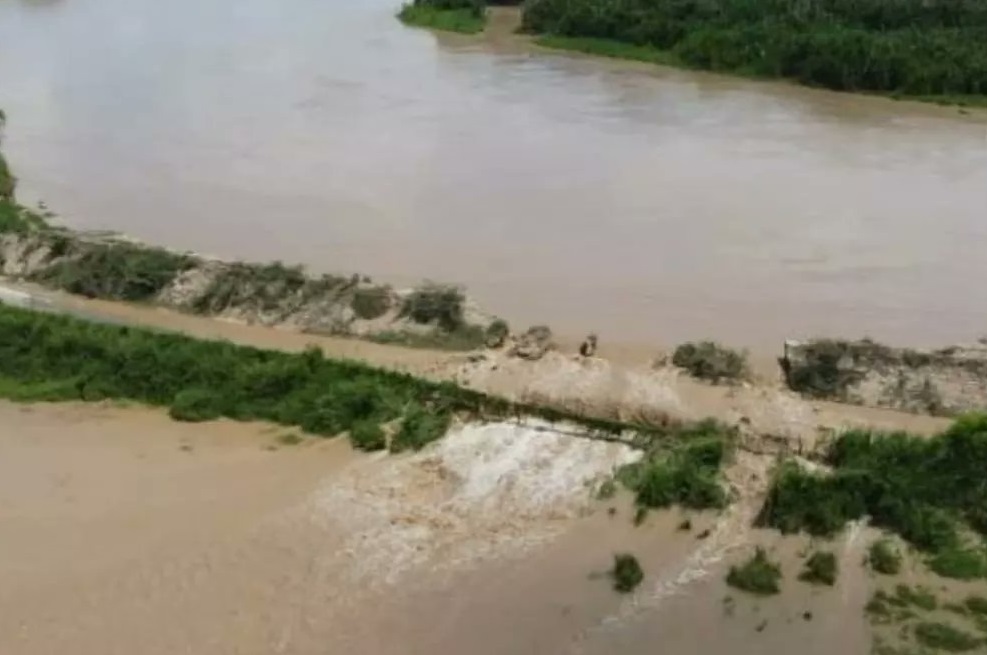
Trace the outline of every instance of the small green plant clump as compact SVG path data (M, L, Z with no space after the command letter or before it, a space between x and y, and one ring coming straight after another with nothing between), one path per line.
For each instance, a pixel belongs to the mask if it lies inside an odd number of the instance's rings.
M618 473L618 479L628 488L635 492L638 505L643 507L660 508L678 505L692 509L712 509L724 507L728 501L727 493L720 480L720 470L731 453L733 431L712 421L705 421L679 433L679 437L670 448L659 447L639 462L623 467Z
M963 631L949 624L938 622L921 622L915 625L914 634L917 642L926 647L949 652L968 652L984 644L984 640Z
M402 316L410 318L413 322L423 325L434 325L447 332L453 332L463 327L465 323L464 314L465 297L461 289L452 286L427 283L408 294L403 304L401 311Z
M644 578L644 572L637 559L634 555L625 553L623 554L615 554L613 566L609 573L612 580L614 589L621 593L627 593L631 592L639 586Z
M828 585L831 586L835 584L838 573L838 566L836 558L833 553L825 551L817 551L810 556L805 565L804 569L799 576L800 580L814 584Z
M745 563L739 566L735 565L730 568L726 581L730 586L752 594L764 596L778 594L780 591L781 569L779 565L770 561L764 548L758 547L752 557Z
M895 596L900 602L900 606L913 606L926 611L932 611L938 608L938 601L935 595L927 589L920 587L913 587L903 584L898 584L895 589Z
M696 378L709 381L715 384L723 381L734 382L744 379L749 375L746 354L733 350L710 341L704 341L696 343L686 343L678 346L673 354L672 361L674 365L684 369Z
M876 572L885 575L895 575L900 572L902 564L902 558L897 548L887 539L878 539L871 544L868 554L868 562L871 568Z
M12 202L14 199L14 195L16 187L16 179L11 171L5 158L2 152L0 152L0 202ZM0 109L0 143L2 143L2 133L6 123L6 114Z
M982 596L972 595L965 599L964 604L968 611L974 614L983 616L987 616L987 598Z
M926 563L931 570L941 576L954 579L969 580L987 577L987 551L981 546L966 546L957 544L942 549L931 556Z
M387 287L369 287L355 289L351 303L351 307L358 318L366 320L376 319L387 313L391 307L391 290Z
M597 499L602 500L608 500L613 498L617 492L617 486L615 480L611 479L606 479L599 487L597 491Z

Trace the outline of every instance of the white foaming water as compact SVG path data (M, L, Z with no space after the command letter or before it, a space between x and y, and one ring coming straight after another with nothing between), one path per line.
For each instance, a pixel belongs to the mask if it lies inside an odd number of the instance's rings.
M343 551L326 556L333 561L340 556L349 558L348 572L368 583L395 583L409 569L428 564L431 570L451 569L489 558L519 554L559 533L566 519L574 518L589 505L595 484L611 473L615 467L635 461L641 454L626 446L574 436L574 426L558 427L538 420L515 423L468 424L454 429L443 439L420 452L404 456L386 456L364 459L327 481L311 500L309 515L346 534Z

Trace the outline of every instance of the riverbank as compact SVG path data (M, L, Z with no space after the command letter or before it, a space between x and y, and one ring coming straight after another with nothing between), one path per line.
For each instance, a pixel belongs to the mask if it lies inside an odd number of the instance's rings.
M976 7L954 7L947 11L931 10L917 1L870 10L857 7L811 8L776 7L768 3L727 2L714 14L696 6L673 11L666 7L632 2L620 8L589 0L574 2L537 0L524 5L523 24L525 31L546 36L544 44L567 49L759 77L773 77L840 91L872 92L951 104L987 105L983 44L980 36L987 23L987 18Z

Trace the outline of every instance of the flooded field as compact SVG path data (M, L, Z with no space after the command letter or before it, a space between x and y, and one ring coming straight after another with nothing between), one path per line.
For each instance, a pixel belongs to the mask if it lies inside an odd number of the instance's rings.
M681 531L679 511L656 513L635 528L629 499L594 500L594 480L635 455L625 447L554 433L537 424L462 426L418 455L354 455L344 440L307 440L289 446L272 426L220 422L189 426L147 409L106 405L14 405L3 402L0 415L0 652L25 655L71 652L79 655L205 653L312 655L353 651L370 655L424 653L653 653L657 642L671 655L696 653L829 653L837 640L843 652L865 652L870 637L862 612L870 583L858 571L863 541L852 532L834 544L844 555L846 571L835 590L815 591L794 578L802 544L752 532L748 527L754 506L742 499L721 515L693 514L691 531ZM722 580L727 565L749 554L753 542L771 546L787 567L783 596L761 601L728 591ZM614 593L605 573L615 552L636 552L647 574L643 585L628 597Z
M360 271L400 284L428 278L465 283L484 305L518 323L548 322L567 335L596 329L610 342L671 343L704 335L768 351L784 337L823 334L862 335L919 345L974 339L987 329L985 295L959 292L987 275L987 260L980 255L987 232L987 121L982 114L535 51L510 39L470 40L407 29L394 20L391 0L269 2L90 0L83 2L8 0L0 5L0 104L9 114L7 153L19 176L24 200L44 199L73 226L117 229L149 241L227 256L306 263L319 271Z

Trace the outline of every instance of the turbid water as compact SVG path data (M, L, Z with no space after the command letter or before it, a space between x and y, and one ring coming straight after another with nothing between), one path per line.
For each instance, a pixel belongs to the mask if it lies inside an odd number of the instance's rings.
M8 0L0 4L0 104L9 115L7 150L27 200L44 199L73 226L118 229L149 241L227 256L302 262L320 270L365 272L400 284L426 277L466 284L484 305L519 323L547 322L572 335L595 328L608 340L655 343L709 336L760 348L785 337L818 334L870 335L891 341L926 344L969 339L987 331L987 293L978 287L987 276L987 123L982 114L576 57L496 42L436 36L398 24L393 1L126 0L44 1Z

